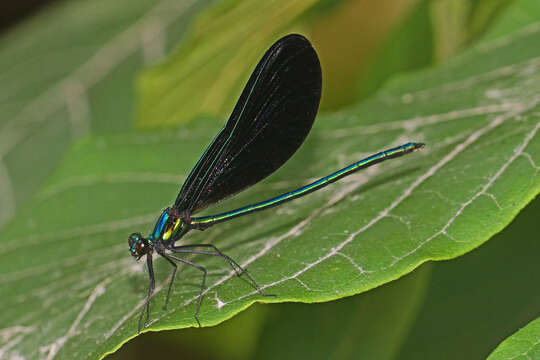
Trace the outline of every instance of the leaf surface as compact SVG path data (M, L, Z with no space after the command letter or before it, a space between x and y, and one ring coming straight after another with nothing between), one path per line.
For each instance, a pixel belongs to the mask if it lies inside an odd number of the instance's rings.
M80 1L57 2L0 38L0 169L0 226L13 217L19 207L26 202L57 166L71 142L91 132L96 133L124 132L131 128L135 98L133 78L142 67L156 62L181 39L189 20L207 1L188 1L165 0L158 2L147 0L121 0L117 1L98 0L90 2Z
M537 318L515 333L505 340L492 352L487 360L511 359L522 360L540 358L540 318Z
M299 152L274 176L234 198L208 210L218 212L285 192L369 154L409 140L426 142L426 150L384 163L292 203L196 233L185 241L213 243L248 269L266 291L278 297L262 299L247 282L235 277L220 259L193 258L209 270L208 285L200 316L203 326L216 325L257 301L280 302L288 301L323 302L359 293L405 275L425 261L454 258L475 248L505 227L539 191L540 118L538 114L540 97L540 26L533 25L500 41L482 44L438 69L403 77L390 84L377 97L344 111L319 116L310 136ZM0 281L5 296L0 300L3 308L11 310L0 318L0 328L17 340L9 348L26 357L93 358L102 356L136 335L137 321L148 282L141 263L135 263L127 251L127 235L134 231L149 232L161 209L173 201L183 179L218 129L213 118L175 131L87 137L73 145L57 172L35 200L1 232ZM197 271L183 267L174 288L168 311L161 311L170 269L164 261L157 261L158 288L151 304L151 321L147 331L191 326L201 277Z

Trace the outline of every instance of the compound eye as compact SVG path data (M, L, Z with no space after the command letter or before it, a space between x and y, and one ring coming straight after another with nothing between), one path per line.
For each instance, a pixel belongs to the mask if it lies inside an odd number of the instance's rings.
M131 241L135 241L133 242L139 241L142 237L143 236L139 233L133 233L129 236L129 240Z
M141 246L141 242L144 246L144 243L142 237L140 233L133 233L128 237L129 249L130 251L133 256L137 256L140 254Z

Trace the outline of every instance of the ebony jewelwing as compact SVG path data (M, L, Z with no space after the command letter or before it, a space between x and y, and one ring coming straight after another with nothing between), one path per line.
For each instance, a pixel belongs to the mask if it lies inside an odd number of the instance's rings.
M162 212L151 234L145 239L139 232L129 235L130 254L139 260L145 254L150 282L144 307L140 315L138 328L140 332L142 319L146 311L145 325L149 317L149 302L155 287L152 257L154 250L174 267L164 306L166 310L177 269L176 261L195 267L202 272L203 277L194 319L200 327L198 316L204 292L207 272L205 268L191 261L171 254L197 254L223 257L240 277L244 273L261 295L268 296L251 276L235 261L210 244L197 244L175 245L190 230L204 230L215 224L275 206L313 192L357 171L389 159L398 157L423 148L423 143L408 143L370 156L307 185L265 201L259 202L220 214L200 217L191 217L196 213L261 181L280 167L293 155L303 142L312 127L318 108L321 95L322 76L319 59L314 49L306 38L297 34L291 34L280 39L267 50L250 77L227 123L213 140L186 179L173 205Z

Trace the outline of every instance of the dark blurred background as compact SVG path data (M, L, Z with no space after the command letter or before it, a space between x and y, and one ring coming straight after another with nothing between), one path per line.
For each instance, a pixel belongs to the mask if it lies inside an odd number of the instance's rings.
M24 0L22 1L3 1L0 5L0 32L6 32L10 27L14 26L26 18L36 13L46 6L60 0Z

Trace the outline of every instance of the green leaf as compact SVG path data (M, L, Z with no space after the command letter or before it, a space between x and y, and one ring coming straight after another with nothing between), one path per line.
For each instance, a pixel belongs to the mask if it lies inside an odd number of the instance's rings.
M454 56L480 37L508 4L512 0L448 0L436 1L425 0L409 2L398 21L377 45L366 50L366 45L357 42L361 36L353 31L343 31L349 42L353 43L356 48L364 49L364 58L356 59L356 67L353 71L345 72L339 77L330 77L330 85L325 80L325 90L324 105L342 104L351 99L361 99L371 96L385 81L397 72L424 68L445 61ZM323 63L332 68L332 75L346 66L337 67L334 63L329 65L324 52L322 54ZM341 53L330 52L331 55L345 63L351 63L350 55L343 57ZM334 32L329 26L318 31L325 31L332 44L336 41L331 36ZM363 24L355 31L363 33L365 25ZM516 31L515 26L506 30ZM382 28L375 20L376 28ZM359 8L364 11L364 4ZM395 12L395 7L390 11Z
M371 291L341 300L319 304L282 304L271 307L255 354L249 358L264 359L296 359L300 353L311 359L418 359L420 354L422 359L482 359L503 338L537 315L540 289L537 285L537 255L540 250L540 244L537 240L538 216L540 209L540 197L530 204L500 233L476 250L451 261L424 264L410 274ZM187 346L187 339L177 336L176 341L181 346ZM508 243L512 243L512 252L508 251ZM134 350L130 343L125 350Z
M95 0L58 2L0 38L0 67L2 71L0 85L0 195L2 202L0 209L0 226L12 217L19 206L24 203L53 171L72 141L90 132L105 133L130 129L135 99L133 77L144 66L155 62L182 37L189 19L205 2L167 0L157 3L151 0Z
M435 47L434 55L436 60L440 62L449 58L484 32L488 26L505 7L512 3L513 0L443 0L435 2L428 2L430 7L431 19L434 33Z
M496 21L496 25L489 29L484 37L484 41L490 41L498 38L502 38L502 41L510 34L514 32L518 29L523 28L527 31L535 31L538 26L538 20L540 17L540 8L537 1L533 0L520 0L516 1L512 1L508 7Z
M540 197L536 197L504 230L477 249L451 261L429 262L404 277L367 292L335 301L317 304L286 303L269 306L258 304L216 327L185 329L152 333L133 339L107 360L145 359L145 349L160 348L161 354L177 354L178 348L189 358L275 359L297 359L299 353L310 359L418 359L420 353L424 359L439 359L443 353L445 358L463 360L484 358L499 342L537 316L540 288L537 284L537 255L540 251L540 244L537 240ZM254 347L252 338L259 338Z
M514 334L505 340L492 352L488 358L488 360L510 359L522 360L540 358L540 317L531 322Z
M433 40L434 24L430 16L430 6L436 3L429 1L421 1L410 9L403 18L370 55L369 64L362 69L362 74L353 82L354 87L347 96L361 99L371 96L390 77L396 73L424 68L434 64L434 54L437 43ZM338 89L329 89L334 93Z
M427 142L426 150L375 167L287 205L192 234L186 242L211 242L245 266L264 288L278 297L262 299L248 283L235 277L220 259L198 257L193 259L210 270L206 295L199 315L203 326L217 325L257 301L276 302L322 302L360 293L405 275L426 261L453 258L472 250L505 227L540 190L539 167L540 36L529 30L508 36L507 41L483 44L439 68L398 79L373 99L345 111L319 116L312 133L300 151L276 175L233 199L209 210L216 212L266 198L291 189L359 159L365 155L410 140ZM40 195L1 232L0 279L4 295L0 304L6 311L0 319L0 328L9 335L8 351L30 358L41 356L83 359L101 357L136 335L137 321L148 283L142 264L134 262L127 252L127 235L134 231L149 232L161 209L173 200L181 182L218 129L215 119L202 119L194 125L165 133L124 134L89 137L77 142ZM193 316L201 277L198 271L185 267L176 281L168 311L161 310L170 268L164 261L156 261L157 291L151 303L151 321L146 331L194 326Z

